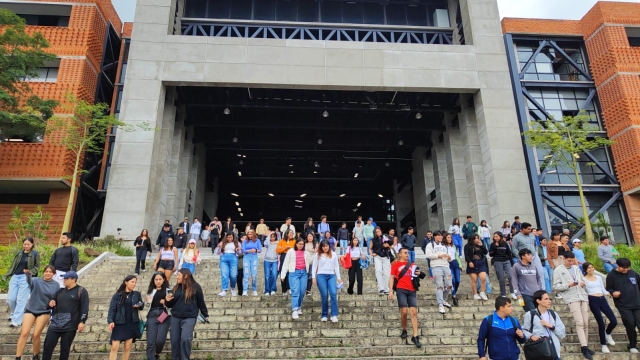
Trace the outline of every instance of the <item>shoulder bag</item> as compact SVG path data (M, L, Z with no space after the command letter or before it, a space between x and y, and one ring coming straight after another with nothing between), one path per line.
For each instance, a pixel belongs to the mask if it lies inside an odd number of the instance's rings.
M352 266L352 260L350 254L350 247L348 247L347 250L346 254L344 255L340 258L340 262L341 266L345 269L350 269Z
M550 337L541 337L535 341L529 339L525 343L523 347L524 355L527 360L557 360L557 355L552 338ZM541 320L540 314L535 310L530 311L531 317L531 326L528 332L532 333L534 320L535 316L538 316Z
M404 277L406 273L413 265L413 263L412 263L405 265L405 266L401 271L398 276L394 278L393 289L395 292L397 288L398 279Z

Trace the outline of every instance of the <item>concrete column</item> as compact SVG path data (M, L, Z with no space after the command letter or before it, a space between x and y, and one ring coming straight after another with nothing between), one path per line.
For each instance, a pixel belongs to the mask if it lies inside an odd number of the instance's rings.
M396 234L400 234L403 229L401 226L401 222L414 208L413 199L410 191L408 186L405 186L402 191L398 191L399 185L398 181L394 179L393 184L394 195L393 200L396 225L395 228ZM383 232L386 233L388 229L383 229Z
M180 181L180 186L177 193L178 194L177 205L177 212L179 217L187 216L189 207L189 203L193 195L191 184L191 171L194 155L193 156L194 146L192 141L193 137L193 127L185 128L186 135L184 141L179 175ZM189 221L193 222L193 217L189 217ZM193 205L191 207L193 210Z
M446 114L446 130L444 133L444 144L450 193L451 195L451 205L453 213L453 217L459 217L463 223L470 210L465 161L463 152L464 144L458 123L457 116ZM444 219L446 224L451 223L452 219Z
M434 133L432 135L432 140L433 146L432 151L434 180L436 192L436 201L437 212L432 219L438 222L431 221L431 229L447 230L453 218L453 214L448 174L446 152L444 144L444 133Z
M188 215L190 219L198 218L202 223L203 215L205 179L206 151L203 144L197 144L194 146L195 150L195 154L193 158L191 169L190 178L191 199L189 199L189 203L191 206L191 211L188 211Z
M210 189L205 186L204 201L203 208L206 213L212 220L214 216L217 216L216 211L217 213L218 197L219 197L218 193L219 179L214 177L213 181L209 182L214 186Z
M167 173L167 203L164 218L170 220L172 224L177 224L181 222L184 214L178 214L178 201L179 189L181 189L181 162L183 154L185 131L184 123L185 115L185 108L180 108L176 113L173 136L171 146L171 156Z
M426 149L422 147L417 147L413 154L413 195L416 217L416 221L417 227L414 233L419 240L426 234L426 231L431 229L430 218L437 214L431 214L431 205L430 196L431 192L435 190L435 183L433 171L433 163L432 158L425 158Z

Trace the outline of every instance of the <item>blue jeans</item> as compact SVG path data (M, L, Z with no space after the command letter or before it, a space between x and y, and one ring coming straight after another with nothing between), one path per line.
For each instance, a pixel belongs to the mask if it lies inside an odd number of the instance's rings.
M275 292L277 291L278 271L278 262L276 261L272 262L264 261L265 286L265 293Z
M459 265L457 261L458 260L453 260L449 262L449 267L451 271L452 279L452 296L455 296L459 287L461 280L461 274Z
M247 292L248 288L249 276L251 276L252 286L252 291L257 291L257 275L258 257L257 253L249 253L244 255L243 262L243 292Z
M549 260L547 260L546 262L545 260L544 271L545 291L546 289L547 293L551 294L552 290L553 269L551 268L549 264Z
M296 310L301 309L302 304L305 294L307 286L308 276L306 269L301 269L289 274L289 282L291 293L291 298L292 310Z
M484 238L482 238L483 245L485 246L488 251L490 247L490 238L488 237Z
M462 253L463 244L462 237L458 234L454 234L453 237L454 244L458 251L458 255L462 258L463 254Z
M182 268L184 269L188 269L191 273L192 275L195 274L195 264L187 263L188 262L183 262Z
M348 240L342 239L340 239L340 255L344 255L348 246Z
M486 293L488 294L492 294L492 291L489 279L489 272L487 272L486 275ZM480 292L481 282L480 277L478 277L477 282L477 292Z
M603 263L604 268L606 273L610 273L610 272L618 267L617 264L611 264L607 262L608 263Z
M410 264L411 263L415 263L415 251L413 250L408 250L409 256L408 260Z
M362 251L366 252L367 255L371 255L370 252L369 246L370 246L372 239L373 238L370 238L366 240L367 245L366 245L364 250ZM360 242L360 244L363 244L363 242Z
M10 316L13 324L21 325L22 323L24 312L30 293L30 288L27 282L27 275L20 274L20 275L12 275L9 283L9 288L6 301L10 308Z
M331 316L338 316L337 293L337 280L335 274L317 274L316 279L317 285L321 295L321 317L328 317L328 296L332 297L331 298Z
M235 289L238 272L238 257L234 254L223 254L220 260L221 280L222 290L226 291Z

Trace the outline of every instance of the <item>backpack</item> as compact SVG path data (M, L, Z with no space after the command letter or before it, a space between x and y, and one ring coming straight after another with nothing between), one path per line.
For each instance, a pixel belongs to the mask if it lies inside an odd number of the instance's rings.
M491 314L487 317L488 325L485 341L485 346L484 348L486 357L488 355L487 353L488 345L488 341L490 338L491 330L493 322L493 314ZM512 325L514 329L518 329L515 319L512 316L508 316L511 321ZM555 319L555 314L554 316L554 321Z

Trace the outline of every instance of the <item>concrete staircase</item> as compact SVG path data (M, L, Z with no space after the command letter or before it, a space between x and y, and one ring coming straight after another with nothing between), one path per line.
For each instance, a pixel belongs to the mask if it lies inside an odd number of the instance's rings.
M392 302L377 294L374 266L364 272L364 295L348 295L345 290L339 293L340 323L320 322L320 297L317 288L313 286L312 295L305 297L302 314L298 320L291 319L290 298L282 295L270 296L227 297L221 298L217 296L221 289L217 257L207 257L199 267L195 277L204 290L211 323L196 325L192 359L295 359L314 358L333 359L344 358L437 359L442 360L477 359L477 337L479 324L484 317L492 312L498 285L493 276L494 293L487 302L472 299L468 277L464 273L459 297L461 306L453 308L443 315L438 313L433 284L428 278L424 280L418 296L419 306L419 325L423 347L419 349L412 345L407 345L399 337L401 331L396 301ZM110 298L126 275L133 272L135 262L134 258L114 258L106 260L78 282L89 290L91 301L91 309L85 332L77 335L72 348L72 359L108 359L110 334L107 327L106 318ZM626 336L621 322L614 332L615 346L610 346L611 354L601 355L596 323L594 319L590 323L590 347L597 352L595 359L640 359L626 351ZM568 335L562 342L562 360L583 359L571 315L564 303L554 300L554 310L558 312L566 326ZM14 358L19 329L0 327L0 355L2 360ZM135 342L131 359L144 359L145 340ZM144 294L149 283L152 269L139 275L138 290ZM258 293L263 294L264 280L260 263L258 279ZM514 315L522 320L523 312L516 303ZM163 358L170 359L170 345L167 341ZM29 344L22 359L30 359L31 349ZM425 260L417 260L420 266L426 270ZM348 283L348 275L343 270L343 280Z

